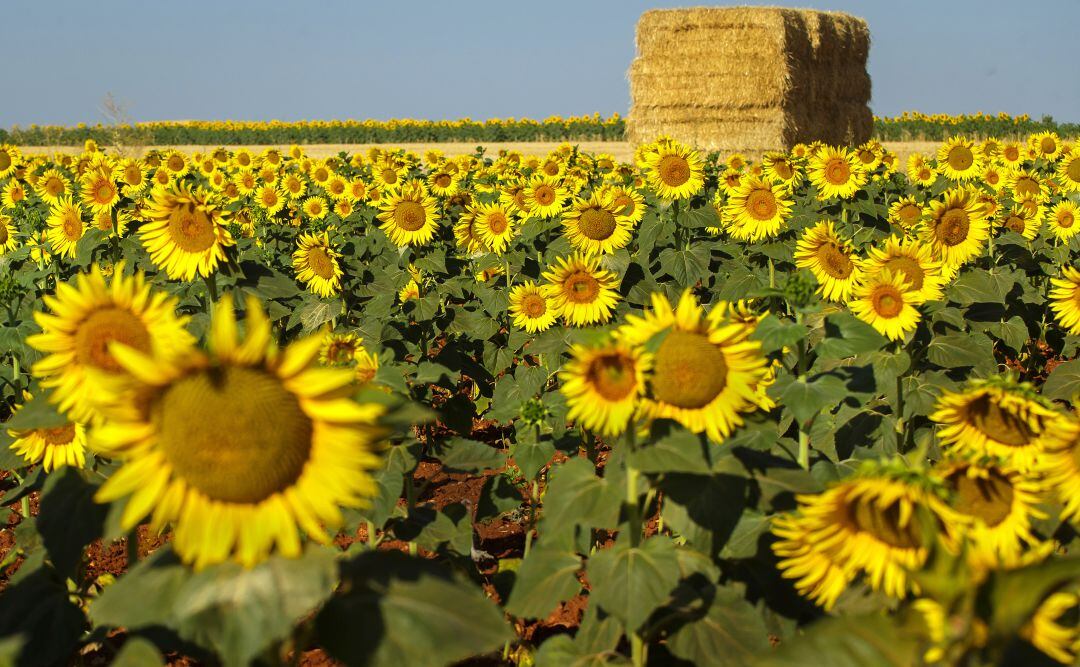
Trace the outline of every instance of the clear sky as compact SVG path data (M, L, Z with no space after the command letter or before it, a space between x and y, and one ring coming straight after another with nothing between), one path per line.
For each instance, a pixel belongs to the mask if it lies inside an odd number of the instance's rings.
M148 0L16 0L4 6L4 62L0 67L0 126L102 122L101 101L108 92L122 102L134 120L195 119L287 120L403 117L437 119L626 113L630 102L625 73L634 55L634 28L639 14L648 8L689 4L662 0L398 1ZM740 4L766 4L843 10L866 18L873 33L869 67L873 82L872 110L882 116L913 109L929 113L996 112L1050 114L1060 121L1080 121L1080 62L1076 58L1080 21L1080 0L823 0L744 2Z

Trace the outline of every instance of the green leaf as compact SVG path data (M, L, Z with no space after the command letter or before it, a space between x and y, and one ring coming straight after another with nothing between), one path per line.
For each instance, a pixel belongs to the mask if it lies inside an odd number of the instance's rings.
M841 312L828 315L824 321L825 335L812 349L820 358L841 359L881 349L888 341L870 325L847 312Z
M831 374L822 374L808 378L795 378L789 375L781 375L773 386L768 389L769 395L777 397L780 403L792 413L799 422L805 423L824 411L833 409L850 393L844 381L838 376Z
M711 467L709 444L698 435L679 427L675 427L667 434L655 434L649 443L638 448L629 456L633 467L642 472L651 473L684 472L688 473L707 474Z
M1005 295L1002 290L1003 284L995 279L990 273L984 270L964 271L953 283L947 292L949 300L961 305L969 305L975 303L1001 303Z
M670 636L667 644L670 651L676 656L695 664L739 667L752 663L753 658L769 649L768 633L760 613L744 599L742 592L727 588L718 588L705 616L682 626Z
M917 634L900 626L897 621L882 614L865 615L823 619L809 626L803 634L794 638L773 653L754 663L755 667L803 667L807 665L827 665L831 667L863 667L870 665L885 667L907 667L921 663L924 646Z
M703 246L699 246L689 250L678 250L671 248L664 249L659 256L661 266L664 272L673 278L677 284L683 287L690 287L707 274L708 268L708 249Z
M933 363L943 368L957 368L964 367L983 368L995 366L992 341L984 334L978 333L955 333L933 336L927 347L927 358Z
M549 615L559 603L572 597L580 592L582 586L575 575L581 568L581 559L575 552L539 547L531 550L519 567L514 587L506 604L506 611L516 616L530 618L543 618Z
M430 564L418 563L399 554L369 553L356 560L352 567L360 578L350 586L350 593L332 599L317 617L319 640L334 657L346 663L371 667L441 667L496 650L514 637L500 609L474 583L445 578Z
M463 438L453 438L442 451L439 457L444 466L450 469L468 472L476 472L501 468L506 464L506 457L502 451L485 443Z
M527 480L535 479L540 470L550 461L555 452L555 445L549 440L536 441L535 437L524 438L519 435L518 439L510 447L510 455Z
M609 528L617 524L622 500L621 490L607 480L596 475L592 462L585 458L578 457L552 468L549 473L549 482L544 501L544 510L539 527L542 542L547 546L573 548L575 529L579 524L591 528Z
M989 616L992 636L1007 637L1014 636L1031 617L1041 603L1053 592L1071 583L1080 582L1080 556L1055 558L1038 564L1012 570L993 571L979 594L980 605Z
M751 338L762 342L762 351L767 354L781 349L785 347L791 347L807 337L808 330L805 325L780 319L775 315L769 314L759 322Z
M306 306L301 310L299 315L304 333L311 333L335 317L336 314L340 312L340 301L333 302L337 305L336 310L332 308L330 302L318 301L314 301Z
M154 644L145 638L137 637L131 637L124 642L124 644L115 656L112 667L155 667L165 664L163 657Z
M669 474L663 478L661 489L666 493L662 511L665 522L679 535L683 537L699 551L711 556L716 556L734 530L746 505L747 479L726 474L707 475Z
M628 631L637 631L653 611L666 601L679 580L678 559L674 542L666 536L655 536L647 540L639 547L630 547L628 536L620 535L614 546L599 552L590 558L587 570L589 580L592 586L590 597L603 609L620 620Z
M86 620L81 610L71 601L65 580L47 565L34 567L29 560L21 566L18 583L10 583L0 596L0 637L15 635L24 640L16 665L27 666L59 664L67 661L76 646Z
M26 429L45 429L63 426L71 422L66 417L57 411L56 406L49 401L52 392L40 391L29 402L25 403L3 427L7 429L19 430Z
M1041 392L1044 397L1055 400L1071 401L1080 391L1080 358L1057 365L1044 382Z
M87 480L87 474L71 467L64 467L48 476L42 491L37 527L51 561L60 572L70 573L81 560L83 548L102 535L109 506L96 503L92 498L99 486Z
M334 551L312 547L300 559L288 559L276 556L250 569L231 563L216 565L196 573L177 562L168 550L159 551L153 559L142 562L103 591L91 607L91 615L96 624L135 629L158 625L172 628L183 638L215 651L225 665L246 665L268 647L288 636L297 622L329 597L337 581L337 569Z

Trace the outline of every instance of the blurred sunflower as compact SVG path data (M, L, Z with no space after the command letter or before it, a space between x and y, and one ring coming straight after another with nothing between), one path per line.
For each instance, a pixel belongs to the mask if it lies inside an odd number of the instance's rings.
M1074 665L1080 652L1080 624L1076 623L1077 612L1080 607L1080 595L1073 591L1059 591L1051 594L1042 602L1028 622L1020 631L1020 635L1038 649L1058 662L1067 665Z
M13 174L19 166L21 162L21 153L17 147L7 144L0 144L0 178L5 178Z
M326 231L319 233L301 233L297 241L299 247L292 253L292 263L298 279L306 284L312 292L324 298L337 294L341 288L341 279L343 275L338 262L339 253L331 247L328 234Z
M473 254L483 252L486 248L475 225L475 214L471 208L460 215L458 219L454 224L453 231L457 246L468 254Z
M140 239L155 265L164 270L172 280L193 280L196 275L208 277L214 273L219 262L225 258L225 249L235 243L225 224L226 213L202 191L189 189L186 185L177 183L167 188L161 187L153 189L151 205L146 210L147 221L139 230Z
M12 223L11 217L6 215L0 215L0 255L13 250L19 245L15 235L15 229Z
M923 534L933 529L924 522L940 519L944 507L925 481L905 473L889 470L886 463L874 463L859 471L856 477L837 482L821 494L797 496L798 509L792 513L774 516L771 530L780 540L772 545L773 552L781 559L778 566L784 577L794 579L798 591L827 610L832 608L849 583L861 575L865 575L871 588L894 598L903 598L910 592L917 592L917 586L909 580L908 571L919 568L928 556Z
M573 344L570 351L571 357L560 373L560 389L566 398L568 407L567 419L575 421L585 428L607 436L617 436L625 430L637 407L638 399L644 388L644 378L652 357L640 349L622 342L610 342L596 347Z
M509 311L513 319L513 324L529 333L536 333L547 330L555 321L558 312L549 303L546 286L541 286L530 280L521 285L514 286L509 293Z
M939 424L937 436L945 447L974 455L1000 458L1023 473L1033 469L1044 452L1044 434L1053 437L1066 427L1059 413L1046 406L1030 384L1017 382L1009 377L994 377L987 379L970 380L962 391L956 392L945 390L938 400L935 412L929 418Z
M647 390L641 401L641 413L647 419L673 419L695 433L706 433L713 442L721 442L743 423L741 414L763 408L758 386L766 378L767 364L759 342L747 339L753 329L744 322L732 322L727 316L727 307L715 307L707 315L690 290L685 290L675 308L661 292L652 294L651 307L643 316L629 315L617 333L618 339L650 351L658 340L653 356L651 371L647 375Z
M85 467L86 457L87 439L84 425L77 422L68 422L59 426L33 429L9 429L7 434L15 440L9 445L13 453L22 458L27 465L42 464L43 470L47 473L64 466L80 468Z
M16 179L11 179L4 187L2 193L0 193L0 210L13 208L26 199L27 195L26 188L21 182Z
M380 466L377 444L383 434L377 423L385 408L346 398L355 377L349 370L312 367L323 341L321 335L299 340L280 352L274 342L269 320L255 297L247 299L246 336L240 340L231 297L225 295L216 306L209 336L211 353L193 352L173 362L155 359L124 346L113 346L113 353L133 380L124 387L108 387L109 421L95 430L91 445L102 454L122 461L122 467L104 483L95 496L100 503L130 496L120 520L125 529L131 529L149 514L154 531L173 523L172 546L182 560L200 568L232 558L249 567L265 559L274 548L285 557L298 557L302 551L298 526L318 543L331 541L323 526L335 528L343 523L339 506L362 506L377 491L371 472Z
M380 212L376 217L383 222L380 227L393 243L400 247L426 245L435 237L439 220L436 208L437 202L433 197L429 196L423 184L418 181L408 181L401 188L387 194L379 203Z
M169 359L184 352L195 341L185 329L188 317L176 315L177 299L162 292L153 291L141 273L123 276L124 265L119 264L107 282L100 267L94 265L89 273L78 274L71 283L59 283L54 296L44 296L44 304L52 313L36 312L33 316L43 332L27 337L27 344L45 355L31 367L42 386L53 389L51 399L65 412L77 421L88 422L99 416L96 407L97 377L121 374L122 369L110 351L110 344L115 341L156 357Z
M341 333L328 332L325 337L319 353L319 362L327 366L349 366L354 362L362 341L360 337L351 332Z
M620 296L617 290L619 282L617 276L609 271L601 269L598 258L576 253L569 257L558 258L555 265L542 275L548 283L548 303L554 311L560 315L567 324L574 326L585 326L609 321Z
M1053 431L1045 438L1045 453L1038 462L1038 469L1042 473L1045 483L1063 506L1061 515L1064 520L1080 521L1080 419L1074 414L1060 420Z
M831 221L820 221L814 226L806 230L796 245L794 256L796 267L810 269L819 284L818 292L825 298L832 301L843 302L848 300L856 283L861 279L862 273L853 248L848 241L840 239Z
M1015 200L1029 199L1041 204L1045 202L1049 196L1049 188L1047 184L1035 170L1014 169L1007 174L1005 180L1005 187L1012 193Z
M566 236L573 247L587 255L608 254L626 246L631 241L633 225L628 218L622 215L610 192L594 191L588 199L577 198L563 216L562 222Z

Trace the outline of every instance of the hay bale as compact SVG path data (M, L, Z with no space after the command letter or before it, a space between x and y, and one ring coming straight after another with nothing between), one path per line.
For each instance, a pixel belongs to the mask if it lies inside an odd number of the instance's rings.
M664 133L704 149L755 153L791 147L794 143L821 140L833 143L860 143L869 138L873 118L867 106L872 91L865 64L869 51L869 33L865 21L842 13L778 8L733 7L651 10L640 16L636 36L638 54L628 72L632 104L627 120L628 138L633 142L649 141Z

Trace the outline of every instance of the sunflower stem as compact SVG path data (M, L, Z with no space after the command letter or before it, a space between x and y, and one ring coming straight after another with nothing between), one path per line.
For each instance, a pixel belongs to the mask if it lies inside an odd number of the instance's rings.
M29 518L30 516L29 496L25 495L20 499L20 506L23 517Z
M210 301L209 300L208 306L217 302L218 296L216 282L216 273L212 273L208 276L204 276L204 281L206 285Z
M138 530L137 526L129 532L127 539L127 567L129 572L139 561L139 551L138 553L139 542Z
M775 268L773 259L770 256L767 260L768 264L769 276L769 288L774 290L776 286L775 273Z
M535 523L539 492L538 486L539 484L539 479L534 479L531 484L529 504L529 517L526 529L524 550L523 557L527 557L530 552L533 539L533 530Z
M634 454L636 447L634 428L630 427L626 432L627 449L626 470L626 494L628 525L628 529L631 547L636 547L640 545L642 534L642 523L641 508L639 504L638 485L640 473L632 464L629 457Z
M647 648L642 637L636 631L630 634L631 654L631 660L633 667L645 667L647 658Z

